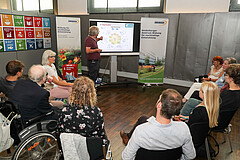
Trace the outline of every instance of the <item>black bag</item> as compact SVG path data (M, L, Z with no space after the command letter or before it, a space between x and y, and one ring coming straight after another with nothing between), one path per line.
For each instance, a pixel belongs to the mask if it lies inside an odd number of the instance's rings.
M211 142L210 144L208 140L208 143L210 152L210 156L212 157L216 157L218 155L219 151L219 145L215 138L213 136L209 135L208 136L209 141L211 138L213 141L214 144L215 142L214 149L211 144ZM207 154L205 144L204 142L202 145L197 148L196 147L196 152L197 156L205 158L207 158Z

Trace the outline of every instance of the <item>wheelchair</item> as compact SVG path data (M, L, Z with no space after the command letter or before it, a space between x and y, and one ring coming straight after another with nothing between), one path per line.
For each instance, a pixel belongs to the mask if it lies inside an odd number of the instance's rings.
M63 159L63 155L60 138L60 134L57 126L58 124L57 120L46 120L40 121L41 119L50 115L53 114L53 111L36 117L31 119L27 121L23 121L20 113L13 103L6 101L7 110L10 110L7 112L14 112L19 115L15 118L15 122L20 122L21 124L21 129L16 129L20 142L14 152L12 158L12 160L56 160ZM110 143L103 154L104 154L104 159L108 160L112 160L112 155L110 149ZM105 150L105 146L103 146L104 150ZM4 108L0 108L1 110L0 111Z

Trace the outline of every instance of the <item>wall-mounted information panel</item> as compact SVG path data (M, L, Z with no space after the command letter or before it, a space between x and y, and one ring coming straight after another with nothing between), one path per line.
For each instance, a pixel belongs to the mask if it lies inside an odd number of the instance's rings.
M36 49L51 48L51 39L50 18L41 17L29 16L18 15L4 14L0 14L0 52L9 51L14 51L29 50Z

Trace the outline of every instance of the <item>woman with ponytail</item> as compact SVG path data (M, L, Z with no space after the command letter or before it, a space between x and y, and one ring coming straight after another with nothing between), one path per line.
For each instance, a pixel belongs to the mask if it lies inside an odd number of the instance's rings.
M103 115L101 109L96 106L97 100L96 92L93 81L87 77L83 76L79 77L81 78L77 78L74 82L71 93L69 99L69 105L65 106L62 110L62 111L59 115L59 124L60 132L75 133L81 134L82 136L87 137L99 137L103 139L106 139L106 135L105 133Z

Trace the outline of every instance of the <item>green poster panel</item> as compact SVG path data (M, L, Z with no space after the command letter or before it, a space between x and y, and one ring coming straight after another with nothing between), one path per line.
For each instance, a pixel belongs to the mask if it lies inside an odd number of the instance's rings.
M23 17L25 16L15 15L14 16L14 21L15 27L24 27L24 20Z
M16 40L17 51L18 50L26 50L26 45L25 40Z
M3 40L0 40L0 52L3 52L4 50L4 45Z

